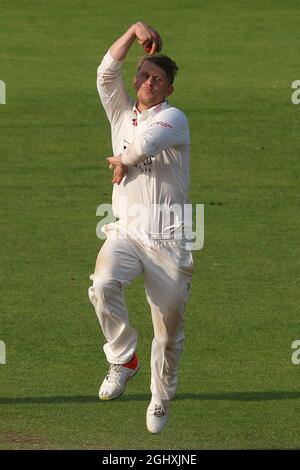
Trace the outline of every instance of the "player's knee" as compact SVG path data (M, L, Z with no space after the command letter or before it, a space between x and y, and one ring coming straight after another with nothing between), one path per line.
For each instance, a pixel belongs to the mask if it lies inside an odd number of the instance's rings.
M93 280L93 284L88 290L88 295L91 302L95 307L98 303L103 304L107 302L111 297L119 293L122 289L122 285L119 281L103 275L101 276L94 276Z
M166 349L172 349L172 348L176 342L175 339L168 335L163 335L165 336L156 336L155 339L159 346L161 348L165 350Z
M170 346L172 342L172 340L168 334L163 334L165 335L156 335L155 337L156 341L159 345L161 347L165 349L166 348Z
M155 339L159 344L161 347L166 348L172 348L178 344L180 344L184 341L184 337L183 324L179 326L181 327L175 330L173 329L155 335Z

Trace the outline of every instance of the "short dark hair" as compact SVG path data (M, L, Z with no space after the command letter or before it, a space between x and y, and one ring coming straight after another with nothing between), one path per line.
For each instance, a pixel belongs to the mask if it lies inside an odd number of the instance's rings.
M176 74L179 69L177 65L172 59L167 56L160 54L154 54L150 56L149 55L145 56L142 57L139 61L137 65L137 71L138 73L144 63L148 61L156 65L162 69L163 69L167 76L167 77L171 84L173 84Z

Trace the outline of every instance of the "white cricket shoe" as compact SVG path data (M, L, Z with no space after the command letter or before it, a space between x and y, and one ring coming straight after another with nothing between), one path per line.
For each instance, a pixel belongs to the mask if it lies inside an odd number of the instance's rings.
M110 364L108 372L99 390L99 398L102 400L111 400L117 398L124 392L127 382L139 371L140 365L137 357L135 353L133 357L128 363L124 364Z
M146 422L147 428L150 433L160 433L165 426L168 418L169 412L169 402L167 401L163 402L156 400L153 397L147 410L146 418Z

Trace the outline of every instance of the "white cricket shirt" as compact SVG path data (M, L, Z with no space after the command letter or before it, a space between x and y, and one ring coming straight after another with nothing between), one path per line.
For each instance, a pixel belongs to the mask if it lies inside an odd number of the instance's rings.
M122 181L120 185L114 184L112 200L114 216L136 237L144 239L161 239L180 238L184 224L184 205L189 203L188 195L189 175L189 157L190 143L188 122L183 112L176 108L169 105L167 101L142 112L138 111L133 100L126 93L121 73L122 61L114 60L108 50L97 70L97 87L101 101L111 125L113 155L122 154L122 162L128 166L128 173Z

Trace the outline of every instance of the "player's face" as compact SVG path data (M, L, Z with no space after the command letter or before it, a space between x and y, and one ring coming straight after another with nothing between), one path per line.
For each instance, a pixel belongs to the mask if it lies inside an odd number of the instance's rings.
M137 102L140 110L147 109L152 107L160 103L173 92L173 87L170 83L164 70L149 61L145 61L134 80L133 83L137 96Z

